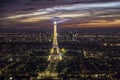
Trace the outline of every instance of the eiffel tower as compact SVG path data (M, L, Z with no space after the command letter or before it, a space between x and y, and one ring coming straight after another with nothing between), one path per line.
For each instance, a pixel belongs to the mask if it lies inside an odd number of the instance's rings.
M57 60L62 60L62 58L61 54L59 50L57 38L57 23L58 22L54 21L54 33L53 40L53 44L50 55L49 56L48 61L52 61L56 60L59 61Z
M39 74L38 79L42 79L43 78L44 80L44 77L50 77L50 75L53 79L57 79L58 74L56 68L56 67L58 63L58 62L62 60L62 56L59 50L57 38L57 23L58 22L54 21L54 33L53 40L53 44L50 54L48 58L48 62L49 60L50 62L47 67L45 71L46 72L39 73L38 76Z

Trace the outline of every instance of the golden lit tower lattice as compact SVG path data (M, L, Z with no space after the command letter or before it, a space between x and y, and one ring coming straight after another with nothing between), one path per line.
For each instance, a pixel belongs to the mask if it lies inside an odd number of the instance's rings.
M62 58L61 54L59 50L57 38L57 23L55 19L54 24L54 30L53 41L53 45L49 56L48 61L55 60L61 60Z

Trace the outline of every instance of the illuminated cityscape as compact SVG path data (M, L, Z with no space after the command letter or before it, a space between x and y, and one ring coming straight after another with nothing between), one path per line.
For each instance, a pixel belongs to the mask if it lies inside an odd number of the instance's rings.
M39 79L68 79L66 80L73 79L79 79L86 80L90 79L99 80L119 80L120 60L120 54L119 56L120 48L120 33L81 33L77 31L68 31L70 32L66 32L58 33L58 41L60 49L60 50L63 54L63 59L60 61L58 61L57 65L51 68L51 66L49 69L53 70L54 67L56 67L57 74L54 74L58 76L53 78L53 74L48 74L49 76L44 76L46 74L43 74L43 77ZM38 79L38 76L42 75L41 73L45 73L45 71L47 71L48 66L50 63L50 61L48 61L48 57L50 56L50 52L53 41L51 35L52 37L52 32L51 34L47 32L48 33L44 32L42 33L1 33L0 36L0 52L0 63L1 61L0 68L0 75L1 75L0 79L5 80L3 79L8 80L11 78L13 78L9 80L20 80L26 79L24 80L33 79Z
M0 3L0 80L120 80L120 0L1 0Z

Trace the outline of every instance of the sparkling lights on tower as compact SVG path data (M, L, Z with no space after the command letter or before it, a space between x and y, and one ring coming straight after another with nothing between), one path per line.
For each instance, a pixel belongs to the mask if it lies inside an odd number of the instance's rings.
M62 58L61 54L59 50L57 38L57 23L55 19L54 24L54 32L53 41L53 45L48 59L49 61L54 60L62 60Z

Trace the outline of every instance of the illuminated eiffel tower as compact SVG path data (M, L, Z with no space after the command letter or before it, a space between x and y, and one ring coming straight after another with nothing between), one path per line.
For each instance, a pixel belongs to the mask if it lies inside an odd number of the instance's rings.
M58 22L54 21L54 33L53 40L53 44L50 55L49 56L48 61L61 60L62 60L62 58L61 54L59 50L57 38L57 23Z
M46 72L39 73L38 76L39 74L38 79L42 79L43 78L44 80L44 77L50 77L50 75L53 79L57 79L58 74L56 68L56 67L58 63L58 61L62 60L62 55L59 50L57 38L57 23L58 22L54 21L54 33L53 40L53 44L50 54L48 58L48 62L49 60L50 62L47 67L45 71Z

